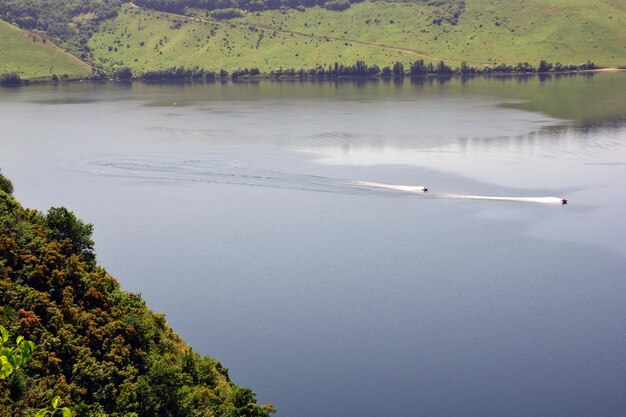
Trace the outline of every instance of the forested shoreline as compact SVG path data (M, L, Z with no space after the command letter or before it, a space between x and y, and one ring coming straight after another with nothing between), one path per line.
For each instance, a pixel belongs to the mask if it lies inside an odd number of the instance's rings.
M419 60L414 61L407 69L400 61L391 66L369 65L360 60L351 65L335 64L327 67L321 66L307 69L301 68L281 68L262 74L258 68L250 68L214 71L196 67L192 68L178 67L151 70L134 73L130 67L121 67L109 74L101 71L96 71L84 78L71 79L67 77L54 75L48 80L34 80L36 84L76 81L143 81L148 82L171 81L180 82L184 81L203 82L250 80L264 79L277 80L285 79L292 80L305 80L383 78L446 78L456 76L467 78L479 76L522 76L535 75L544 76L594 72L602 69L590 61L580 64L553 64L543 60L536 66L525 62L514 65L500 64L492 66L474 67L464 62L454 68L442 61L435 64ZM27 85L32 81L21 77L17 72L0 74L0 87Z

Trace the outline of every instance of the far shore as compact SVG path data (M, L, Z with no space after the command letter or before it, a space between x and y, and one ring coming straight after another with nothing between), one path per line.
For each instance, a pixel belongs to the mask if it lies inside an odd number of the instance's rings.
M9 85L0 85L7 88L34 85L59 85L73 83L127 83L140 82L148 84L206 83L244 82L271 81L312 82L343 81L365 81L411 79L451 79L455 78L466 79L500 77L520 78L538 76L551 77L568 76L612 72L626 72L626 67L608 67L603 68L563 71L537 72L500 72L463 74L458 72L450 74L436 74L414 75L409 74L384 76L379 74L378 75L364 76L346 75L317 77L307 76L302 77L298 75L290 76L283 75L278 77L265 73L256 75L217 77L212 79L184 78L169 78L147 79L140 77L133 77L121 79L106 77L95 79L91 77L62 78L55 80L47 78L22 79L19 84Z

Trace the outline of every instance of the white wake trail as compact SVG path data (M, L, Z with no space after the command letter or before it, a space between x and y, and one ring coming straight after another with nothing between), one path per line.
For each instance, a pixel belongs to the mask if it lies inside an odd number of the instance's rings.
M426 194L428 188L424 186L419 186L381 183L366 181L352 181L349 183L359 186L371 188L391 190L417 194L422 194L425 198L448 199L490 200L491 201L505 201L531 203L546 204L567 204L565 199L558 197L524 197L502 196L469 195L457 194Z
M557 197L517 197L450 194L429 194L427 186L417 185L391 184L360 180L347 180L307 174L286 172L256 167L225 160L220 157L200 159L182 159L121 158L117 159L103 156L82 162L82 169L98 175L106 175L155 181L181 181L253 186L358 195L375 195L402 198L453 199L504 201L545 204L567 204L567 200Z
M440 194L438 195L432 195L431 198L454 199L462 199L481 200L504 201L547 204L563 204L563 199L558 197L519 197L497 196L466 195L452 194Z
M350 183L357 185L368 187L381 188L392 190L414 193L423 193L427 191L427 187L421 186L402 185L379 183L375 182L363 181L353 181Z

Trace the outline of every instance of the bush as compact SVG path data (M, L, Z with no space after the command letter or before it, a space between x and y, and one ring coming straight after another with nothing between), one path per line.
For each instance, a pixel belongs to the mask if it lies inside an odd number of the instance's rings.
M7 86L17 86L21 84L22 80L20 76L17 72L11 72L9 73L5 73L1 75L0 76L0 85Z
M71 242L72 246L76 253L87 255L91 258L94 256L93 253L94 242L91 238L93 230L93 225L84 223L80 220L70 211L64 207L53 208L50 208L45 219L49 230L49 238L53 240L63 240L67 239Z
M404 67L402 63L398 61L396 61L393 67L393 74L396 76L403 76L404 74Z
M553 65L549 63L548 64L545 60L541 60L537 68L537 72L543 73L551 71L553 69Z
M211 14L209 15L215 19L221 20L225 20L235 18L243 17L243 13L239 9L231 8L224 8L226 9L215 10L210 13Z
M350 8L350 1L348 0L331 0L324 3L324 8L334 11L342 11L347 9Z
M12 194L14 190L12 182L10 180L0 173L0 190L1 190L8 194Z
M448 74L452 74L453 72L452 68L450 66L446 65L444 61L441 61L437 64L436 69L436 73L441 75ZM463 68L465 71L469 71L469 67L467 66Z
M113 73L113 78L117 80L129 80L133 77L133 73L131 69L128 67L121 67L116 69Z
M106 79L106 74L100 70L94 69L95 70L91 74L86 77L87 80L97 81Z
M266 6L266 4L261 0L253 0L248 3L248 5L247 9L251 11L261 11L265 10Z

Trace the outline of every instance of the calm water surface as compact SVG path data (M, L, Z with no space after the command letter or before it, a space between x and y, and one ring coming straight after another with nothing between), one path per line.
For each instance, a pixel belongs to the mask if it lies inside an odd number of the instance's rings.
M452 80L447 82L275 83L188 85L74 85L0 89L0 167L15 183L17 196L26 206L44 209L63 204L94 224L99 260L129 291L140 292L154 310L166 313L171 325L200 352L220 358L238 384L254 388L260 400L275 403L280 417L447 416L626 416L626 219L626 73L584 77ZM427 194L371 184L429 186ZM544 197L568 198L568 206L553 203ZM505 197L500 200L480 199L475 196Z

